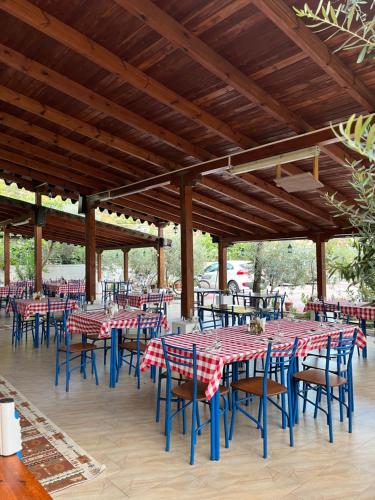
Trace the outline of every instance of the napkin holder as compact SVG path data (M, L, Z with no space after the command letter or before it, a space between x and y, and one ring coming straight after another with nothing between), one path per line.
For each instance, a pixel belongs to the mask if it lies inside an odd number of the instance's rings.
M42 294L39 292L35 292L33 295L33 299L36 300L41 300L42 298Z
M260 335L265 332L266 326L266 319L264 318L263 318L256 317L252 318L248 326L248 332L253 334Z
M9 456L21 451L22 447L21 432L20 420L19 415L15 408L14 400L11 398L0 399L0 456Z
M113 302L109 303L106 309L106 315L110 318L112 318L119 310L118 305L115 303L111 303Z

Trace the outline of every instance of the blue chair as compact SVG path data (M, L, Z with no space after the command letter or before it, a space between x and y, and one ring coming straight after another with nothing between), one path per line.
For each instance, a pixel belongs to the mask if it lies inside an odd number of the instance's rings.
M215 313L213 305L211 305L211 311L209 311L209 318L205 320L204 316L206 311L202 310L201 309L201 313L199 316L199 322L200 330L203 331L203 330L220 328L224 327L224 318L223 314L221 314Z
M15 345L15 348L20 343L24 333L27 340L28 332L31 332L34 342L35 330L35 319L32 315L28 320L24 320L18 310L16 301L18 297L15 296L10 299L13 314L12 331L12 345Z
M170 438L173 420L178 414L182 413L183 427L183 434L186 434L186 410L190 405L192 410L190 464L194 465L195 449L197 435L201 434L203 428L211 424L210 418L203 423L200 422L198 403L208 404L205 393L207 385L198 381L197 374L197 355L196 346L194 343L191 349L187 349L167 343L173 337L169 336L161 339L167 372L166 383L166 412L165 419L166 451L170 451ZM228 409L227 388L220 386L220 395L223 402L223 407L221 411L224 422L225 448L229 448L227 415ZM180 370L191 372L192 379L172 387L173 373L178 372ZM174 400L177 404L177 409L172 413L171 404Z
M233 439L234 427L238 410L256 424L257 428L261 430L261 435L263 439L263 457L267 459L268 453L267 411L268 401L281 411L282 419L282 428L285 429L288 421L289 431L290 446L294 446L293 426L294 428L293 395L293 390L292 377L295 370L295 356L298 346L298 339L296 338L292 346L288 348L273 346L271 342L268 345L264 368L264 377L253 377L235 380L231 383L232 391L232 414L230 434L229 439ZM253 396L259 397L259 405L257 418L250 413L241 406L253 400ZM269 379L271 368L277 365L281 378L280 382ZM272 397L274 396L281 397L281 406ZM239 398L239 392L245 393L245 397ZM286 405L286 398L288 402Z
M140 388L140 363L141 355L145 352L147 344L147 340L157 337L160 333L160 327L162 314L160 313L151 316L139 315L138 318L136 338L132 340L123 338L121 333L118 337L119 341L118 348L118 365L117 369L116 382L118 382L121 368L124 362L129 368L129 376L134 368L134 375L137 379L137 387ZM155 382L155 367L152 367L151 374ZM144 341L141 341L141 336L144 336Z
M304 402L303 410L305 411L307 402L314 406L314 418L316 418L319 410L326 414L329 431L329 441L333 444L332 403L335 399L339 403L340 415L340 420L342 423L345 407L348 420L348 432L352 433L352 416L354 408L353 378L352 375L352 359L357 336L356 329L351 337L344 337L342 333L340 334L338 340L329 336L327 341L326 356L323 369L319 368L308 368L294 374L295 388L295 398L302 397ZM308 394L310 390L314 390L316 393L315 401L309 399ZM320 405L323 395L326 397L327 405L327 410ZM296 401L295 408L295 417L298 421L298 406ZM299 383L303 381L303 390L299 392ZM338 388L338 397L334 393L334 388ZM335 353L336 357L332 360L332 353ZM348 397L346 402L346 393Z
M92 343L88 343L86 337L82 335L82 343L71 343L70 333L68 332L66 324L67 319L67 315L65 311L63 319L63 336L57 335L56 338L56 356L55 379L55 385L58 385L61 368L65 365L66 371L66 392L69 392L71 372L78 368L86 380L87 376L87 359L91 359L91 370L95 377L96 386L99 384L96 363L96 346ZM75 359L79 359L79 364L73 367L71 364ZM60 360L60 355L65 355L65 361Z

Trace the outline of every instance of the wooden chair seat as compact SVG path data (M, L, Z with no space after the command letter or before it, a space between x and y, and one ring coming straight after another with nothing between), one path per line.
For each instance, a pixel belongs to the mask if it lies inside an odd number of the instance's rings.
M326 386L326 382L325 371L318 369L309 369L302 371L298 372L293 375L295 379L304 382L306 382L313 385ZM332 387L337 387L347 383L347 379L334 374L329 374L329 385Z
M263 396L263 377L251 377L249 378L241 379L235 382L232 382L231 385L234 390L238 390L258 396ZM271 379L267 379L267 395L270 396L281 394L287 392L287 387L282 384L275 381Z
M323 372L326 368L326 360L323 358L315 357L311 357L309 356L303 361L302 366L309 369L314 369L323 370ZM337 362L333 360L332 359L329 363L329 371L332 373L337 373ZM343 372L347 370L347 365L343 364L345 363L340 363L339 370L341 372Z
M95 345L91 343L84 344L86 343L76 343L74 344L70 344L69 348L69 352L85 352L95 350L97 349L96 345ZM66 346L61 346L61 351L66 352L67 350Z
M184 400L193 400L193 394L194 384L192 380L183 383L183 384L176 386L172 389L172 393L177 397ZM205 393L207 386L207 384L201 382L197 382L197 401L203 401L207 399ZM223 395L229 393L228 388L224 387L225 386L220 386L220 394Z
M126 341L128 342L123 342L118 346L122 349L130 351L137 351L137 342L135 341ZM147 345L143 342L139 342L140 352L145 352Z

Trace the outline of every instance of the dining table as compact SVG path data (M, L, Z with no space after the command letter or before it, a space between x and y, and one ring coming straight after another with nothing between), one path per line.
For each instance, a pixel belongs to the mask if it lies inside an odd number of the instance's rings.
M340 315L348 318L348 319L352 317L358 319L361 327L362 332L366 335L367 331L367 320L375 321L375 304L367 302L357 302L345 300L330 300L328 301L310 301L306 303L304 310L307 311L315 311L316 320L320 312L331 312L340 313ZM367 359L367 346L363 350L363 357Z
M220 315L223 315L224 319L224 326L226 327L230 326L229 323L230 317L232 321L232 327L235 323L237 317L237 322L241 322L246 317L255 315L260 312L260 309L253 307L247 307L239 305L217 304L207 304L203 305L198 305L198 317L203 320L203 315L205 311L209 312L213 312Z
M25 287L18 286L14 285L6 286L0 286L0 297L4 298L5 297L22 296L25 291Z
M110 379L109 386L113 389L116 385L116 371L118 335L119 330L130 328L136 328L138 324L138 319L141 314L144 317L154 317L155 313L148 313L140 309L130 310L120 310L110 316L104 309L98 309L84 312L76 312L68 316L67 323L67 329L70 334L79 334L85 336L93 336L98 340L111 339L110 354ZM162 314L160 325L165 331L170 331L170 329L166 316Z
M365 348L367 340L362 330L354 325L335 323L326 323L321 325L314 321L307 321L288 318L284 319L268 321L265 330L261 335L248 332L248 325L243 325L204 331L179 334L164 337L168 343L168 337L173 346L190 349L195 345L197 350L197 379L206 384L205 395L210 404L211 418L211 460L220 460L220 385L222 378L224 366L232 364L236 373L239 362L265 358L269 342L284 349L292 346L297 336L299 340L298 356L303 357L313 350L326 348L328 336L338 337L340 333L346 336L352 336L357 329L356 345L361 349ZM153 366L165 368L165 363L162 344L159 338L150 340L141 362L141 371L145 371ZM193 374L191 368L175 366L174 370L181 373L185 377L192 378Z
M75 300L64 300L57 298L43 298L39 299L16 299L16 305L18 313L23 320L27 320L33 315L35 319L34 348L39 348L39 331L40 315L47 315L47 338L49 338L50 321L48 315L52 312L60 312L66 310L70 311L79 309L79 306ZM6 310L9 310L10 305L9 303Z
M66 295L70 293L74 294L85 293L85 284L83 283L58 282L53 282L52 283L48 283L44 284L46 291L57 296L62 296Z
M124 307L128 306L133 307L140 309L145 306L149 304L157 304L163 301L164 311L166 315L166 304L172 301L174 297L172 292L152 292L147 293L138 293L134 292L126 293L117 293L117 299L118 305Z

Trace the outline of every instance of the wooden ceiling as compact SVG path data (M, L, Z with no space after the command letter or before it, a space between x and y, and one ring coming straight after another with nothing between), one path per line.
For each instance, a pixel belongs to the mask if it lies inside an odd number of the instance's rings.
M374 108L375 73L370 63L356 64L356 55L350 52L332 54L338 40L323 41L294 16L290 6L302 1L264 0L101 0L71 0L67 2L48 0L1 0L0 6L0 176L32 190L57 193L77 200L79 194L92 194L225 155L319 128L346 118L352 113L371 112ZM320 191L289 194L276 186L274 169L234 176L228 173L217 173L204 177L194 188L193 220L195 228L229 240L311 236L315 233L347 234L348 221L333 217L322 196L325 192L338 194L339 199L353 201L354 194L349 184L350 174L344 162L353 155L340 144L323 146L320 161L320 179L325 186ZM167 186L100 203L101 207L153 223L163 220L180 223L178 187ZM312 170L310 160L284 166L284 175Z
M59 211L52 209L42 207L45 214L45 221L43 224L43 239L53 241L85 246L85 222L84 217ZM104 250L130 248L145 247L157 247L159 243L159 238L139 231L132 230L115 225L96 221L96 246L98 250ZM0 196L0 226L7 228L11 234L18 235L25 237L33 237L34 233L35 211L35 205L6 197ZM163 240L162 244L165 246L170 246L170 240Z

